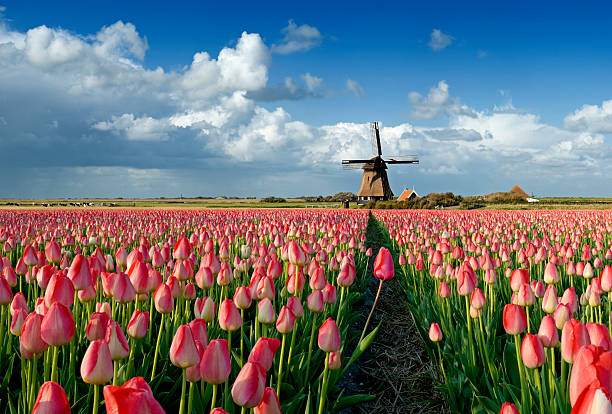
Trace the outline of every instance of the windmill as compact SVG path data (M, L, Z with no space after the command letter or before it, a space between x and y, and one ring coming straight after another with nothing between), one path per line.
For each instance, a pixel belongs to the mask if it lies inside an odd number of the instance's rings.
M376 156L370 159L364 159L342 160L343 169L363 169L362 183L357 195L359 202L370 200L389 200L393 199L393 193L389 184L386 170L388 164L419 164L418 155L390 157L387 161L383 159L380 138L379 127L378 122L370 122L370 132L372 143L372 151Z

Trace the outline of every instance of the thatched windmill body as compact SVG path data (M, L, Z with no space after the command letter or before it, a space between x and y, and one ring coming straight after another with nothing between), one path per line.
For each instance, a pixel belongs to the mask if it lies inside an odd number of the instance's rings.
M370 159L362 159L342 160L342 164L345 169L355 169L360 168L364 170L363 173L361 186L358 192L358 201L362 202L370 200L393 200L393 193L390 187L386 171L388 164L419 164L418 155L390 157L387 161L382 158L382 153L379 128L378 122L370 122L370 128L373 152L376 156Z

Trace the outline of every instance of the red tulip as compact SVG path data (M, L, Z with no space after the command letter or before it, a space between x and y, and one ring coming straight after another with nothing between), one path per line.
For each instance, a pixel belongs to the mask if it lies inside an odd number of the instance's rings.
M110 321L109 315L105 312L94 312L91 316L86 329L86 336L89 341L93 341L103 339L105 338L106 334L107 327Z
M205 348L208 344L208 339L206 327L206 321L202 319L195 319L188 323L191 330L194 341L199 341Z
M103 340L98 340L91 342L82 360L80 371L83 381L89 384L94 384L99 385L110 381L113 377L113 363L110 350L108 344Z
M33 312L26 317L21 332L21 342L27 351L33 354L38 354L45 351L49 345L42 339L41 332L41 327L43 319L43 316Z
M238 309L234 303L231 299L225 299L221 304L218 315L220 328L226 331L234 331L240 328L242 324L242 320L241 315Z
M328 356L328 369L332 370L336 370L340 369L342 365L341 358L341 353L342 352L339 351L335 352L331 352L327 354Z
M183 369L198 364L200 360L189 325L180 325L173 339L170 349L170 357L172 364Z
M31 266L38 265L38 259L36 255L36 252L32 246L33 245L27 245L25 249L23 255L23 260L25 264L29 267Z
M521 356L522 360L526 367L531 369L538 368L544 364L546 355L545 356L544 348L541 341L537 335L527 333L523 339L521 346Z
M127 332L129 336L135 339L142 339L146 334L148 329L149 319L149 312L143 312L136 310L134 310L133 314L128 324L127 328Z
M15 311L12 316L11 321L10 330L11 334L16 336L20 336L23 325L27 316L27 312L23 309L20 308Z
M568 363L573 363L576 355L581 347L591 344L588 332L585 326L576 319L571 319L563 325L561 343L561 351L563 359Z
M602 387L610 394L612 391L612 352L606 352L601 348L594 345L588 345L583 347L577 352L571 372L569 386L570 401L573 407L578 398L590 385L594 384Z
M183 260L187 259L190 255L192 250L189 242L186 237L181 237L176 243L173 250L173 255L174 259Z
M438 342L442 340L443 339L443 335L441 330L438 324L434 322L435 323L431 323L429 331L429 337L432 342Z
M262 337L257 341L255 345L252 349L247 360L251 361L256 362L261 365L261 366L266 372L272 367L274 360L274 355L280 345L280 340L275 338L266 338Z
M209 414L230 414L222 408L217 407L212 410L211 410Z
M238 374L232 388L231 393L234 402L241 407L254 408L262 401L264 394L266 379L266 374L264 369L258 363L249 361L244 364L244 365Z
M513 304L508 304L504 306L503 315L503 322L504 328L507 333L511 335L518 335L522 333L526 328L526 316L524 310L520 306Z
M46 381L40 388L31 414L70 414L70 404L63 388L57 383L53 381Z
M289 242L288 251L288 258L290 262L294 265L299 267L303 267L305 263L306 259L303 249L293 240Z
M512 272L511 277L510 285L513 292L518 292L521 286L526 283L529 284L529 274L528 270L524 269L517 269Z
M609 333L608 329L605 325L601 324L593 323L587 323L586 326L589 335L590 343L594 345L598 346L602 348L606 351L612 351L612 340Z
M235 304L237 308L242 309L248 309L251 305L252 298L250 292L248 288L244 286L241 286L237 288L233 298Z
M515 405L511 403L507 402L505 402L501 407L500 414L519 414L519 412Z
M202 378L202 366L204 362L202 358L204 353L204 348L203 344L199 341L195 340L196 349L200 359L199 360L198 364L187 368L185 371L187 381L194 383L199 382Z
M121 387L109 385L104 387L103 392L107 414L165 414L164 410L154 397L150 387L142 377L136 377L131 379Z
M283 334L290 333L293 329L295 321L295 316L291 310L287 306L283 306L280 311L278 318L276 322L276 328L279 333Z
M111 358L113 361L125 359L129 356L129 345L121 328L117 322L110 320L108 324L105 336L105 340L108 344L111 355Z
M334 352L340 350L341 343L337 325L335 321L330 317L329 317L319 329L318 338L318 344L319 348L325 352Z
M56 264L60 262L61 258L61 250L59 244L54 240L50 240L45 247L45 254L46 258L49 263Z
M265 388L261 402L254 408L254 414L281 414L281 409L277 394L273 388L268 387Z
M538 335L544 347L551 348L558 346L559 340L558 331L553 318L549 315L545 315L541 321L539 330Z
M378 253L374 262L373 268L374 268L373 272L375 277L382 280L389 280L393 278L394 274L394 266L393 259L391 254L385 247L381 247Z
M171 313L174 307L174 303L170 288L167 284L163 283L157 288L154 294L154 301L156 310L160 313L164 314Z
M88 287L91 283L92 278L87 259L81 254L77 254L74 259L72 263L68 272L68 277L72 282L74 286L75 290L82 290Z
M323 310L325 305L322 292L318 290L315 290L308 296L307 301L307 305L310 311L314 313L321 313Z
M292 312L295 316L297 318L301 318L304 314L304 309L300 300L299 297L294 296L290 296L287 300L287 306Z
M268 325L274 323L276 318L275 315L274 307L272 303L269 298L265 298L259 302L258 307L258 314L257 314L259 322Z
M146 266L143 262L139 261L134 261L130 267L128 273L129 279L136 293L140 294L148 292L149 284L149 274L148 270Z
M581 393L574 405L571 412L573 414L612 414L612 404L610 394L606 389L595 384L592 384Z
M209 384L222 384L228 379L231 371L231 363L227 340L223 339L218 339L210 341L202 356L202 361L200 365L201 369L202 379Z
M10 286L7 281L4 277L0 276L0 306L6 305L10 304L13 298L12 291Z
M70 343L75 333L75 324L72 313L67 307L57 301L46 312L41 323L41 338L50 345L55 346L61 346Z
M46 289L44 297L45 303L49 308L54 302L59 302L68 307L73 306L75 290L71 281L65 276L59 273L55 273L51 278Z

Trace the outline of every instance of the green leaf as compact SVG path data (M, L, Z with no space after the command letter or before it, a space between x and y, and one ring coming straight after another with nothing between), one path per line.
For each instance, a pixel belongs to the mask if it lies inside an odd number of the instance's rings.
M351 364L357 360L367 349L372 343L382 323L382 320L375 329L369 334L363 338L355 349L349 360L341 372L340 377L341 377Z
M341 397L339 396L334 405L331 412L337 412L345 408L370 401L376 398L376 395L364 394L350 395L352 396Z

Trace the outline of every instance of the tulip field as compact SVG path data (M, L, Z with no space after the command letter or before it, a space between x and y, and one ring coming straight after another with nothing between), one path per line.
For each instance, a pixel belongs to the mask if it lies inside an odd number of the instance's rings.
M385 300L405 301L415 327L408 335L417 335L438 369L432 379L450 411L462 413L612 413L612 214L600 211L375 211L373 215L364 210L91 210L0 210L0 412L13 413L319 413L339 412L377 397L375 393L351 395L341 386L341 378L382 332L371 321L384 281L399 282L397 296ZM373 305L364 309L363 298L374 287ZM372 246L371 228L384 238Z
M344 395L334 388L344 371L363 353L376 335L376 327L353 327L359 316L350 310L365 290L371 249L365 249L367 212L263 210L153 211L57 210L52 212L0 210L0 312L0 411L8 413L245 413L320 413L331 412L373 397L368 395ZM393 275L393 262L388 251L381 275Z

